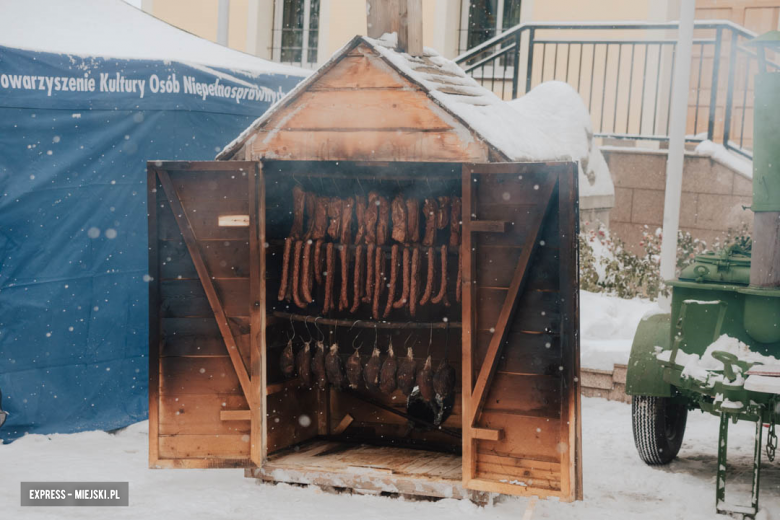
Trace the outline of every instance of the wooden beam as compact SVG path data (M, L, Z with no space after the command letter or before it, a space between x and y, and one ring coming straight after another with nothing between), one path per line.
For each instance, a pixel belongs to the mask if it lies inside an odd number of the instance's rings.
M250 274L250 354L251 390L254 400L250 402L251 417L250 434L250 458L259 468L267 455L267 423L266 402L267 397L266 360L266 285L265 277L266 257L262 248L266 242L265 217L265 185L261 163L254 163L249 175L248 186L249 190Z
M156 198L157 178L156 170L150 167L147 171L148 248L148 274L151 278L149 284L149 372L148 376L149 408L149 466L153 468L157 465L159 457L159 389L160 367L159 360L162 340L160 331L161 313L159 305L160 289L160 283L158 253L157 210L158 206Z
M334 429L332 433L335 435L338 435L344 432L354 420L354 419L350 414L346 414L339 423Z
M250 386L250 379L231 331L222 305L217 294L216 290L202 256L190 222L168 174L166 170L156 170L178 226L186 244L197 273L204 290L222 336L243 392L251 408L255 403Z
M462 423L463 438L462 443L462 480L465 487L469 488L468 482L476 475L476 446L471 431L471 396L473 388L473 360L476 331L474 316L475 312L476 290L473 281L475 276L476 252L472 244L471 219L474 209L472 171L464 164L461 169L462 195L462 230L461 251L462 273L462 355L461 388L462 392L461 405L463 418Z
M468 425L474 427L487 395L487 391L498 366L499 354L505 342L508 330L508 325L515 313L520 293L521 294L531 257L537 246L537 240L551 197L557 178L552 178L540 191L540 199L539 210L530 227L530 233L523 247L509 288L495 327L495 331L492 337L470 398Z
M508 226L508 222L504 221L478 220L471 220L471 232L488 232L505 233Z
M477 440L499 441L503 439L504 435L503 429L474 428L471 429L473 439L479 439Z
M251 418L251 410L220 410L220 419L223 421L249 421Z

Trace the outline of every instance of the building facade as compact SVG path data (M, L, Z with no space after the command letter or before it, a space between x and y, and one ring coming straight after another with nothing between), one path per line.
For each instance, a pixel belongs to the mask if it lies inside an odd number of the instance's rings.
M187 0L140 0L142 9L157 18L207 39L218 41L220 18L220 5L227 14L227 46L267 59L313 68L325 61L355 35L366 35L366 0ZM659 2L650 0L494 0L423 0L423 44L435 48L446 57L451 58L519 23L534 21L641 20L650 21L664 21L676 18L676 2ZM743 6L749 2L731 2Z

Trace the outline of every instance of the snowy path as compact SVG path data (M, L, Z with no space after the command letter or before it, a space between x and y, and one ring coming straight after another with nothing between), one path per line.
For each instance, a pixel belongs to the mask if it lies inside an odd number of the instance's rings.
M492 507L479 508L466 501L412 502L389 498L327 494L312 488L300 488L283 485L259 485L243 476L243 470L147 470L147 423L139 423L115 435L99 432L89 432L71 435L29 436L8 445L0 445L0 518L15 519L163 519L167 520L276 519L358 520L439 517L455 520L463 518L517 519L522 517L527 499L507 499ZM651 468L641 463L634 449L630 421L630 405L586 398L583 402L583 433L585 501L572 504L540 501L532 518L567 519L681 519L690 520L714 518L714 489L716 462L717 419L697 412L689 416L688 429L680 459L667 468ZM130 508L19 508L20 481L58 481L130 481ZM780 520L780 463L766 465L762 478L762 520ZM730 461L736 465L735 471L749 472L752 441L752 425L740 424L730 429Z

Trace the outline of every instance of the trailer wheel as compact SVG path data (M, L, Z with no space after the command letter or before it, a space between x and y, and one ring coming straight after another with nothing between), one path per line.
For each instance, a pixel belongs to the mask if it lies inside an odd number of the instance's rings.
M687 408L685 404L666 397L640 396L633 396L632 403L632 412L633 432L636 448L643 461L649 465L662 465L670 463L677 455L682 444L687 420Z

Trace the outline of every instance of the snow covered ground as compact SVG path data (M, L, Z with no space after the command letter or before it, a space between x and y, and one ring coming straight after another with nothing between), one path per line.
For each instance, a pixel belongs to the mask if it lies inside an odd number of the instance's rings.
M584 291L580 291L581 342L581 367L586 368L612 370L615 363L627 364L634 335L641 319L646 315L660 312L658 304L645 299L637 298L630 300Z
M32 435L0 448L0 519L155 519L176 520L261 519L265 520L284 519L350 520L446 517L450 520L471 518L516 519L522 516L529 499L507 498L492 506L480 508L466 501L415 502L392 498L326 494L314 488L261 484L243 477L243 470L147 470L147 425L144 421L115 434L90 432L68 435ZM717 418L692 412L679 460L667 467L655 468L647 466L636 455L631 431L630 406L593 398L583 399L584 501L571 504L540 500L532 518L561 519L680 519L691 520L716 518L714 504L716 462ZM130 481L130 508L20 508L20 481L60 481ZM730 501L747 501L747 480L751 464L752 429L750 424L738 424L730 429L730 460L737 485L728 488ZM767 464L762 475L761 520L780 520L780 463Z
M319 520L445 516L450 520L465 518L515 519L522 516L529 499L507 498L492 506L481 509L466 501L413 502L390 498L326 494L314 488L261 484L243 477L243 470L147 470L147 423L143 421L115 434L88 432L70 435L31 435L8 445L0 445L0 518L42 519L163 518L167 520L270 519L315 518ZM654 468L645 465L637 456L633 443L630 405L589 398L583 399L584 501L572 504L539 501L532 518L567 519L681 519L690 520L716 518L714 504L718 419L694 411L690 414L685 440L679 459L668 467ZM582 355L584 367L610 369L615 362L626 363L635 327L646 313L658 312L656 304L642 299L624 300L614 297L581 292ZM103 508L23 508L19 507L21 481L130 481L130 507L107 510ZM747 503L752 455L752 424L732 425L729 435L730 449L729 502ZM780 462L766 464L762 477L761 520L780 520Z

